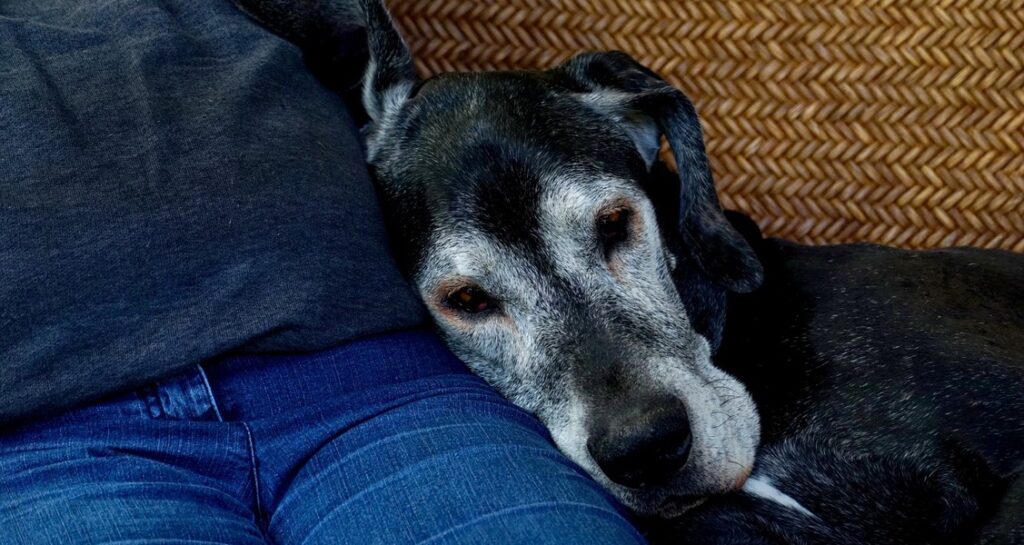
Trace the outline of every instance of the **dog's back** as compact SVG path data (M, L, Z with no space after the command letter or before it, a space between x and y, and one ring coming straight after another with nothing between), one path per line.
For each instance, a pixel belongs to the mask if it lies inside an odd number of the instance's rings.
M890 437L900 444L944 438L979 452L998 474L1014 471L1024 451L1024 291L1024 255L1001 251L961 248L918 252L868 245L811 247L770 239L756 244L767 272L765 286L753 294L733 297L724 341L716 362L748 384L761 410L765 443L799 432L822 431L853 447L863 444L874 446Z
M1024 297L1024 256L1005 252L962 249L915 252L865 245L809 247L776 240L754 241L766 270L766 284L755 293L733 297L724 342L716 362L742 379L758 403L765 435L753 477L773 484L800 508L748 493L716 499L671 527L671 542L714 543L848 543L853 544L970 543L981 534L997 543L1019 543L1022 513L1009 512L1003 498L1020 496L1020 465L1024 456ZM757 240L756 228L745 231Z

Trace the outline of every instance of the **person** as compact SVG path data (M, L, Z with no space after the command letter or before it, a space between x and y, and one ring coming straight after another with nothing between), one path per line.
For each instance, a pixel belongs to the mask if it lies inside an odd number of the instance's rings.
M65 543L222 543L226 544L401 543L639 543L643 540L614 500L554 448L536 419L505 401L452 356L426 325L427 315L393 264L360 148L354 110L310 75L297 48L256 25L226 0L112 0L83 3L70 0L8 0L0 5L0 456L0 541L6 545Z

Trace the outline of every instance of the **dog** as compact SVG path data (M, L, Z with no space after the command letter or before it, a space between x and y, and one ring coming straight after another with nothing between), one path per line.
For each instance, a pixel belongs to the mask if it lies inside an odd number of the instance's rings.
M861 246L816 249L763 239L747 218L724 213L717 199L695 107L683 93L623 52L583 53L550 70L442 74L426 80L417 78L409 52L378 0L235 0L248 15L302 47L313 70L342 93L351 88L351 65L368 55L359 90L367 116L366 152L399 265L415 286L452 351L511 401L534 414L547 426L556 445L651 527L652 538L669 542L722 543L952 543L961 538L1019 536L1019 514L1011 512L1019 463L1024 457L1023 258L1002 252L915 253ZM367 51L345 49L353 33L365 33ZM919 541L910 523L936 530ZM663 161L662 138L671 150L672 161Z

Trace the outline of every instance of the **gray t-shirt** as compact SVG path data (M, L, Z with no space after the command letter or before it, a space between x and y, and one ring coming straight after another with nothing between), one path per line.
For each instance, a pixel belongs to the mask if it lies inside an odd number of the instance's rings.
M392 262L371 182L365 169L356 127L342 100L321 85L306 69L299 50L248 19L227 0L7 0L0 4L0 426L28 416L45 414L232 353L315 351L358 337L422 324L426 313Z

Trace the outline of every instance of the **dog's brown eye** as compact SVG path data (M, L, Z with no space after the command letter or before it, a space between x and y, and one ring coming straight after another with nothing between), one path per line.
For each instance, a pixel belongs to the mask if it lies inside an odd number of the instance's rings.
M629 237L628 229L629 211L625 209L615 209L602 214L598 219L597 229L602 241L603 246L606 252L612 249L617 245L625 241Z
M474 314L486 311L495 307L496 303L488 294L479 288L471 287L464 287L449 294L445 300L445 304L450 307L466 313Z

